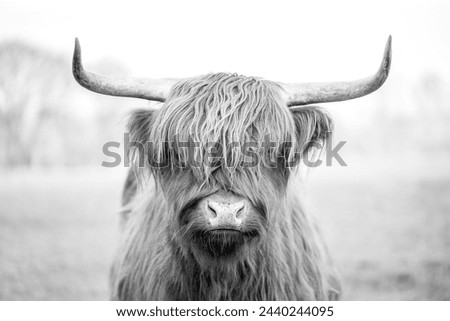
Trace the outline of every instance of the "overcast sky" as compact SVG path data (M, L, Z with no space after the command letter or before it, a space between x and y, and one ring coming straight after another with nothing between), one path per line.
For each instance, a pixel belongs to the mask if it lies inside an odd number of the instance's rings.
M371 127L374 114L384 107L389 114L422 113L423 107L415 104L415 87L425 73L438 74L448 85L450 73L450 1L415 0L405 1L380 0L374 1L319 1L268 1L230 0L221 2L196 0L184 1L165 0L157 1L114 1L0 0L0 42L13 39L21 39L58 52L71 60L75 36L80 38L83 54L83 60L88 69L101 59L115 60L128 68L134 76L161 77L186 77L212 72L231 72L285 82L352 80L370 75L378 69L388 35L393 36L393 60L389 80L377 93L357 100L326 105L333 116L349 126ZM126 100L126 104L136 105L135 101ZM140 106L147 103L139 101Z
M285 81L310 80L343 80L364 76L375 71L379 64L387 36L392 33L394 54L393 71L409 76L429 71L450 72L450 1L277 1L154 1L67 1L45 0L36 1L14 0L0 0L0 41L17 38L31 41L39 46L54 49L69 57L72 53L74 36L79 36L82 45L84 58L86 64L106 57L119 61L130 68L135 75L172 76L187 76L216 71L228 71Z

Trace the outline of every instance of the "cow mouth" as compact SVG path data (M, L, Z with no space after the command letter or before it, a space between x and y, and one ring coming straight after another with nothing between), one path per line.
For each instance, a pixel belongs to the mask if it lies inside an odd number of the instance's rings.
M244 232L239 230L226 228L219 229L201 231L194 233L194 241L201 250L210 256L216 258L223 258L230 257L238 253L238 252L250 238L254 237L256 232Z
M231 228L215 228L217 229L212 229L208 232L215 234L220 234L220 233L232 235L233 234L241 233L241 231L237 229Z

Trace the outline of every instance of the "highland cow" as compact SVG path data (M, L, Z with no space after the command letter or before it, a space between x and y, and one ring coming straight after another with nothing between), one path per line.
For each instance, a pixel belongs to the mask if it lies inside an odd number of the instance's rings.
M124 300L318 300L337 299L342 291L314 219L308 215L295 178L297 173L295 164L308 153L314 142L327 143L334 126L329 115L319 107L305 106L314 103L348 100L366 95L381 87L388 75L391 58L391 47L389 38L380 69L374 76L354 82L287 84L233 74L219 73L184 79L123 79L106 77L83 71L79 42L76 43L72 70L77 81L89 90L108 95L134 97L163 102L158 110L142 110L134 112L129 121L129 134L134 142L152 143L144 155L144 166L134 166L130 171L124 188L121 239L111 276L112 298ZM234 152L236 143L250 143L252 159L249 163L246 154ZM261 148L261 143L268 138L275 148Z

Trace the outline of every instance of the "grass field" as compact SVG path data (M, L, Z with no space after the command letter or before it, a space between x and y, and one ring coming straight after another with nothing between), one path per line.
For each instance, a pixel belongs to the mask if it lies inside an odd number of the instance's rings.
M448 156L430 162L417 159L411 163L402 164L355 159L348 167L319 168L309 173L308 186L311 206L322 223L324 233L343 280L345 300L450 300L450 175ZM118 235L118 209L123 176L123 170L102 169L46 172L3 173L0 179L0 300L108 300L108 274Z

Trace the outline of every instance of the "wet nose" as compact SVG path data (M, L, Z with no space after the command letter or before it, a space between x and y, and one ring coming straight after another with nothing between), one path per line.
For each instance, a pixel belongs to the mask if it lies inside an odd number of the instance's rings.
M241 226L243 222L244 216L244 209L245 205L243 201L228 203L209 200L207 204L207 210L209 222L213 228L237 228Z

